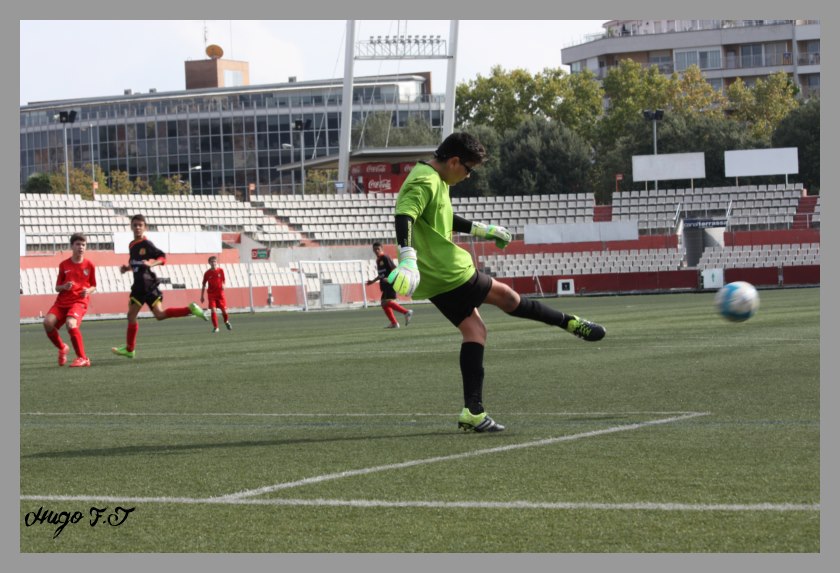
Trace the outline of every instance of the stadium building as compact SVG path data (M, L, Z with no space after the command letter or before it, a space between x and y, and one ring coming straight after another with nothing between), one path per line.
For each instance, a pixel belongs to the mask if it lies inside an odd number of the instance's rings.
M207 49L208 59L185 62L185 91L134 93L128 89L121 95L28 103L20 108L20 185L35 173L63 172L66 152L70 166L85 170L97 165L107 175L114 171L127 172L132 180L176 177L189 183L195 195L235 195L243 200L253 195L300 194L303 169L333 164L338 153L343 78L300 82L292 77L285 83L249 86L248 63L222 59L221 49L211 44ZM412 117L418 117L438 131L443 126L444 96L432 94L430 72L353 78L353 124L376 112L389 112L394 127L404 126ZM397 188L402 166L368 169L363 165L354 169L355 191ZM413 155L406 158L394 157L394 161L417 160ZM354 165L366 160L356 156Z
M782 71L789 75L804 97L819 96L821 67L820 62L820 24L818 20L612 20L604 24L605 33L587 37L585 42L561 50L562 63L569 66L572 73L591 70L600 80L622 60L631 59L647 67L656 66L664 75L682 71L693 64L698 65L709 83L718 89L724 89L739 77L750 87L758 79Z

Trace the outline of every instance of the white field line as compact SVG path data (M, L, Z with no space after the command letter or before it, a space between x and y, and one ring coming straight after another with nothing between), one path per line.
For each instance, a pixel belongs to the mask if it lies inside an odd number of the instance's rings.
M238 499L216 498L93 496L79 495L71 496L51 495L22 495L20 501L83 502L92 501L125 504L140 504L145 503L187 505L209 504L214 505L244 505L303 507L401 508L483 509L523 509L568 510L707 511L726 511L733 512L756 511L775 512L798 511L820 511L820 504L761 503L749 504L698 504L641 502L619 503L575 502L540 502L518 501L503 502L483 501L460 502L442 501L397 501L375 500L307 499Z
M316 476L290 482L285 482L220 496L216 499L237 500L328 481L387 471L395 470L448 461L548 445L618 432L633 430L650 426L681 421L709 414L695 412L662 419L638 423L615 426L609 428L551 438L536 440L522 443L483 449L460 453L408 461L394 464L389 464Z

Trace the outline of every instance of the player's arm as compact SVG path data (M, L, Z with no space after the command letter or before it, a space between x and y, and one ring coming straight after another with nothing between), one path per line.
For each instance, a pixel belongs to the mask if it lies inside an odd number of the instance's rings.
M166 257L162 255L156 258L151 258L144 261L144 264L149 268L157 266L165 265L166 261Z
M97 290L97 286L95 270L95 267L92 263L89 268L90 273L88 279L88 285L80 294L81 298L85 298L93 294Z
M398 265L388 275L387 282L393 285L396 292L403 295L412 295L420 283L420 275L417 266L417 252L412 246L412 235L414 219L408 215L398 213L395 217L395 229L399 248Z
M64 283L60 283L61 278L62 274L62 269L63 268L59 267L59 271L57 276L55 288L55 292L59 293L71 289L73 285L73 281L68 281Z
M200 297L200 302L204 302L204 295L206 286L208 282L208 274L209 273L205 272L202 283Z
M505 228L501 226L470 221L457 215L453 215L453 230L458 232L465 233L484 239L490 239L494 240L498 248L503 249L512 241L512 234Z

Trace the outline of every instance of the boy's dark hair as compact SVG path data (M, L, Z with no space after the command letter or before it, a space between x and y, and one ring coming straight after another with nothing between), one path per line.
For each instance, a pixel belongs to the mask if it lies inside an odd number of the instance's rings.
M480 164L485 161L487 156L485 148L477 138L466 132L454 132L444 139L435 152L435 158L441 160L447 160L456 156L463 162L470 162L476 164Z
M75 233L70 236L70 238L69 242L71 246L77 241L82 241L86 243L87 241L86 236L82 233Z
M375 242L372 244L372 248L374 249L382 246L380 242Z
M136 214L131 218L131 222L134 222L135 220L140 221L144 223L146 223L146 219L144 215L140 214Z
M215 256L210 256L208 259L208 264L214 261L217 261L217 257Z

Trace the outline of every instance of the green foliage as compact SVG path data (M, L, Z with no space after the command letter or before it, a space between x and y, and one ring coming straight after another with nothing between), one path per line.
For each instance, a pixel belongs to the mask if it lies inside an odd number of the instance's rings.
M764 79L756 79L754 87L749 88L739 77L727 90L727 95L732 116L736 121L742 122L753 135L763 138L769 142L773 132L782 120L787 115L800 105L796 98L797 90L785 72L779 72Z
M820 98L812 98L790 113L780 122L773 135L772 139L773 147L798 147L799 176L810 193L819 193L820 185Z
M436 146L440 141L440 134L431 128L430 124L417 117L411 115L404 126L395 126L394 114L390 112L374 112L367 115L364 121L358 122L352 127L351 134L352 145L356 148L412 146Z
M702 185L725 185L733 183L724 176L724 152L728 150L765 148L771 145L770 138L783 119L799 107L794 86L784 73L775 74L749 88L739 79L727 90L728 97L711 87L696 64L671 77L661 74L656 66L647 67L628 59L609 70L601 86L589 70L570 75L558 69L546 69L533 76L522 70L507 72L497 65L488 77L478 76L475 80L456 86L456 126L478 134L478 128L490 129L478 138L489 141L490 160L482 172L455 187L454 195L481 195L508 194L507 188L516 187L522 192L554 193L559 179L576 181L572 188L595 193L598 202L608 202L615 187L615 173L625 174L621 189L639 188L645 185L632 183L632 155L652 154L652 126L642 115L645 109L664 109L664 119L658 122L657 148L659 153L705 152L707 173ZM546 119L569 130L579 138L562 140L576 147L563 151L567 157L591 156L591 165L570 174L549 176L547 169L558 168L558 162L537 160L545 143L536 144L542 137L517 128L537 118ZM807 155L801 155L802 174L810 187L819 187L819 137L779 136L778 140L795 141L808 146ZM690 185L689 181L669 181L669 185ZM819 122L819 105L811 120ZM753 181L743 177L740 182L748 184ZM526 141L517 140L527 135L533 139ZM577 183L585 173L585 183ZM604 97L609 103L603 110Z
M22 191L28 193L51 194L53 192L50 175L45 173L33 173L27 180L23 187Z

